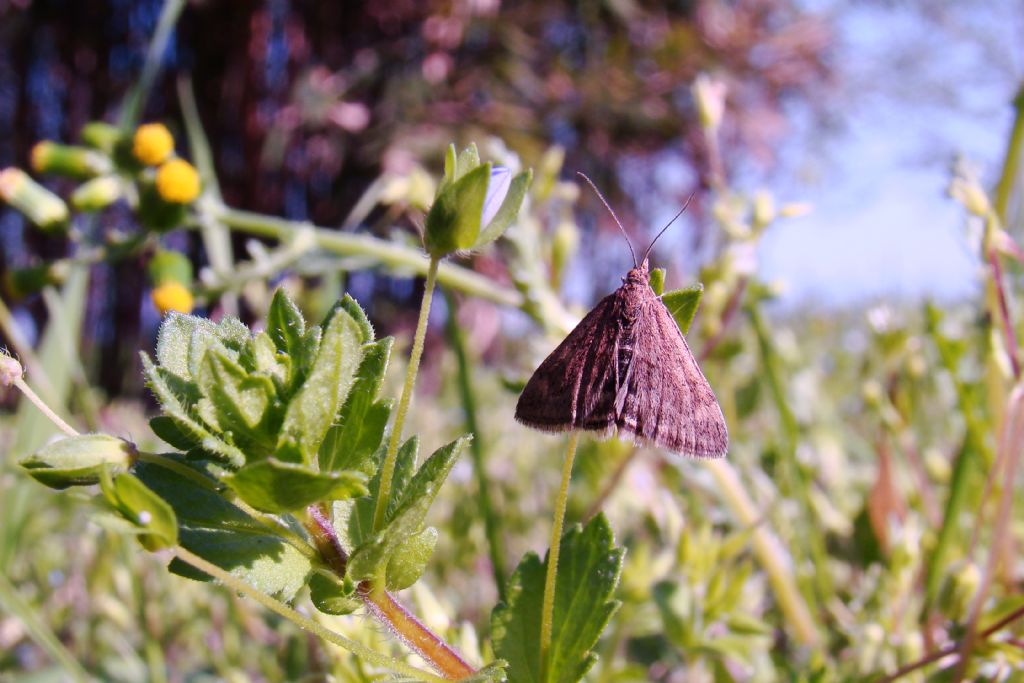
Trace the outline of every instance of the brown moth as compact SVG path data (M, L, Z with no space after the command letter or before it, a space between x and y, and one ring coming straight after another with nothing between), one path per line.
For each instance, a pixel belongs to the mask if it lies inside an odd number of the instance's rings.
M638 266L632 249L635 264L616 291L602 299L534 372L519 399L514 417L521 423L544 431L557 432L579 429L610 434L614 429L635 439L695 458L716 458L724 456L728 447L728 434L722 411L672 315L649 285L648 258L653 243ZM598 195L622 229L616 216L598 191Z

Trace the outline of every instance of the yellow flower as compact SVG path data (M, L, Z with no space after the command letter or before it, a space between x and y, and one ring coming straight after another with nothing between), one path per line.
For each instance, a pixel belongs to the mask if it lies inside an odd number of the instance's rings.
M158 165L167 159L174 149L174 140L171 134L163 124L157 123L141 125L135 133L133 141L133 154L141 162L148 165Z
M151 293L151 300L162 316L171 311L175 311L185 314L192 312L194 301L192 295L187 288L177 281L168 281L154 288Z
M173 203L186 204L190 203L198 197L200 190L200 181L198 173L194 167L185 160L174 158L159 166L156 177L156 187L159 194L165 201Z

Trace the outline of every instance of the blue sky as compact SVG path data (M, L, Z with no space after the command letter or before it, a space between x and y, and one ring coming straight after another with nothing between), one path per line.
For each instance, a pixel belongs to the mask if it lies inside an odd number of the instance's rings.
M777 224L766 234L759 257L762 278L784 284L783 305L860 305L882 300L961 299L978 291L978 260L972 253L962 211L945 193L952 160L960 154L972 161L989 184L997 177L1012 120L1011 101L1022 78L1020 37L1024 32L1024 18L1011 2L937 3L933 23L922 20L922 2L914 9L872 2L839 9L836 3L821 3L821 10L838 12L837 61L841 90L835 104L840 125L838 132L796 143L784 153L786 172L763 184L782 200L807 200L815 206L811 215ZM816 178L812 183L794 178Z

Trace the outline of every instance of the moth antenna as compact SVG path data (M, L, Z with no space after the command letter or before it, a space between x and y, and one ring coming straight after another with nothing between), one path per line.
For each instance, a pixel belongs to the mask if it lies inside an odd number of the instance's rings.
M633 260L634 267L638 266L635 254L627 233L614 211L593 182L584 173L577 171L577 175L583 178L590 186L597 195L617 224L625 238Z
M645 252L642 260L646 261L654 246L658 240L667 230L686 210L689 204L695 195L695 193L692 193L687 199L682 208L665 226L656 236Z

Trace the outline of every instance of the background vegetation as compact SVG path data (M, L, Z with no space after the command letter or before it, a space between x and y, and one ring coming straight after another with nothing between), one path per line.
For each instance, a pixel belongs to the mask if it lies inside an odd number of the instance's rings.
M428 453L468 431L477 435L429 513L439 541L424 578L400 598L477 665L492 661L490 613L524 552L545 550L564 440L526 430L511 419L518 387L591 302L616 286L629 260L613 225L573 179L573 170L591 174L642 245L656 209L679 206L692 192L693 239L654 252L675 287L703 282L704 298L688 338L723 406L733 443L725 468L583 436L569 501L569 523L604 511L627 558L615 596L622 604L599 642L590 680L879 680L908 668L907 679L1012 680L1021 670L1021 508L1014 498L1024 428L1020 389L1019 230L1022 99L994 183L984 183L966 163L953 168L949 188L978 237L979 296L957 305L890 302L857 312L772 311L773 287L759 279L755 258L765 233L808 207L780 200L743 182L750 160L772 169L797 116L817 133L830 122L829 97L840 88L833 56L834 18L786 1L651 3L267 3L148 2L0 3L0 166L25 168L74 208L68 229L38 229L14 201L0 211L5 288L0 318L4 342L23 360L29 384L79 428L125 436L147 451L162 448L145 421L157 408L144 383L138 351L152 352L161 312L151 294L169 279L187 286L199 313L263 326L274 289L288 289L310 320L320 320L344 291L362 303L380 336L395 335L397 348L380 395L398 398L427 266L417 250L448 142L478 142L484 159L536 174L519 220L497 243L445 266L428 328L422 374L405 432L420 434ZM15 465L57 431L13 391L3 396L0 552L0 677L4 680L368 680L380 672L230 591L170 575L166 555L144 553L131 537L90 514L86 495L49 492ZM125 126L162 120L203 179L204 195L166 226L125 196L96 214L69 198L82 185L32 153L42 139L77 144L95 119ZM402 654L403 648L363 615L329 617L307 608L323 624L378 651ZM190 272L153 266L169 253L186 255ZM637 183L667 170L678 182Z

